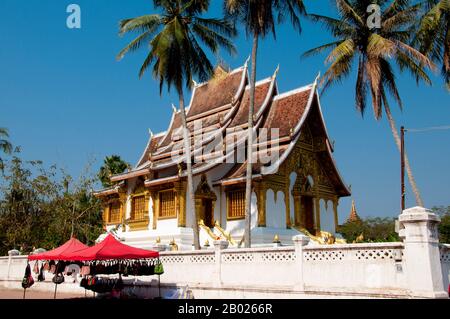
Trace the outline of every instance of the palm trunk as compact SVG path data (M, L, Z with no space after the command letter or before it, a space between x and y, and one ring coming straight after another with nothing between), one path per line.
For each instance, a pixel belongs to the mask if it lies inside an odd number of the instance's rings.
M412 171L406 151L405 152L405 166L410 184L412 188L413 193L414 193L417 205L424 207L424 204L412 172ZM399 151L401 151L401 142L396 126L394 119L390 110L389 106L385 105L385 110L388 120L394 139Z
M251 204L252 182L252 165L253 143L253 121L255 98L256 69L257 58L258 42L258 35L256 32L253 39L252 56L251 62L252 66L251 70L250 87L250 101L249 105L248 126L247 156L246 184L245 203L245 226L244 239L245 247L250 248L251 246Z
M183 90L181 88L179 91L179 99L181 119L183 128L183 135L186 160L188 180L187 190L189 194L188 200L190 205L186 205L194 210L194 216L195 218L193 223L194 245L196 250L200 250L199 233L199 228L198 226L199 218L197 210L195 208L195 202L193 180L192 167L190 146L191 146L187 124L184 102Z

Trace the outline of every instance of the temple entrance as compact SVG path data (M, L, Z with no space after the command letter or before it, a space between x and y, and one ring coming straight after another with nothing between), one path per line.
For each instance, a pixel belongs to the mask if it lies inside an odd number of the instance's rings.
M214 219L213 200L211 199L203 199L202 202L202 214L201 219L203 219L205 225L210 228L213 228L215 223Z
M209 186L205 175L202 175L201 180L199 184L195 193L195 197L196 209L200 218L199 223L202 219L205 226L209 228L213 228L215 223L214 214L214 208L217 198L215 194Z
M315 230L314 221L314 210L313 197L309 196L302 196L301 199L301 223L303 227L309 231L309 232L314 234Z

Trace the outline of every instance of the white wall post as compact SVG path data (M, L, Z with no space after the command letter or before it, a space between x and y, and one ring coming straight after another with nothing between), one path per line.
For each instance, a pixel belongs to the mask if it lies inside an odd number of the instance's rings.
M302 235L297 235L292 238L292 239L294 243L296 259L296 268L297 270L295 274L294 273L295 279L294 290L300 291L304 291L303 265L303 255L304 247L309 243L310 239L309 237Z
M217 288L222 286L221 264L222 259L223 258L221 258L223 250L228 248L229 242L225 240L216 240L212 243L214 244L215 256L215 269L214 280L213 285Z
M21 252L15 249L14 249L9 251L8 252L8 261L7 276L7 280L11 279L10 278L10 273L12 261L13 256L19 256Z
M407 274L407 285L413 297L432 298L448 298L448 294L444 289L440 257L438 231L438 225L441 219L429 210L422 207L415 207L405 210L399 217L399 221L400 229L399 234L404 242L405 265Z

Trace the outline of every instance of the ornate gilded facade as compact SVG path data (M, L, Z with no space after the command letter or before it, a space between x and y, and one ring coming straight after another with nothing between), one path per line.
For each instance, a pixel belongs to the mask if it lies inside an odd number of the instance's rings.
M184 142L180 133L181 121L179 112L174 112L168 131L150 137L149 141L140 159L133 170L111 177L116 186L95 193L104 203L104 220L106 227L115 227L127 239L138 241L142 247L158 238L179 244L181 248L190 249L193 225L200 225L201 237L205 245L218 237L226 238L234 245L238 245L242 238L245 213L245 188L246 162L238 159L239 150L245 149L249 92L247 66L231 71L220 68L216 71L217 76L209 82L195 86L187 115L188 128L191 134L191 146L194 180L194 203L189 202L185 160L184 156L176 156L178 146ZM254 124L256 133L254 157L258 160L253 164L253 184L251 212L255 244L270 244L275 234L283 242L302 231L315 234L323 230L324 218L332 218L334 231L338 224L338 198L351 195L337 169L332 155L333 151L324 122L315 83L283 94L278 93L275 71L274 76L256 83ZM262 149L271 156L279 155L269 162L260 161Z

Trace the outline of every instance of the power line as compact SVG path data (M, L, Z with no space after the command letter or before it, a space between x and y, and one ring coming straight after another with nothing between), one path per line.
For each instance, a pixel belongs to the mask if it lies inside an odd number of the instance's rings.
M431 127L416 129L405 129L406 132L413 133L417 133L433 131L444 130L450 130L450 125L445 125L447 126L441 126Z

